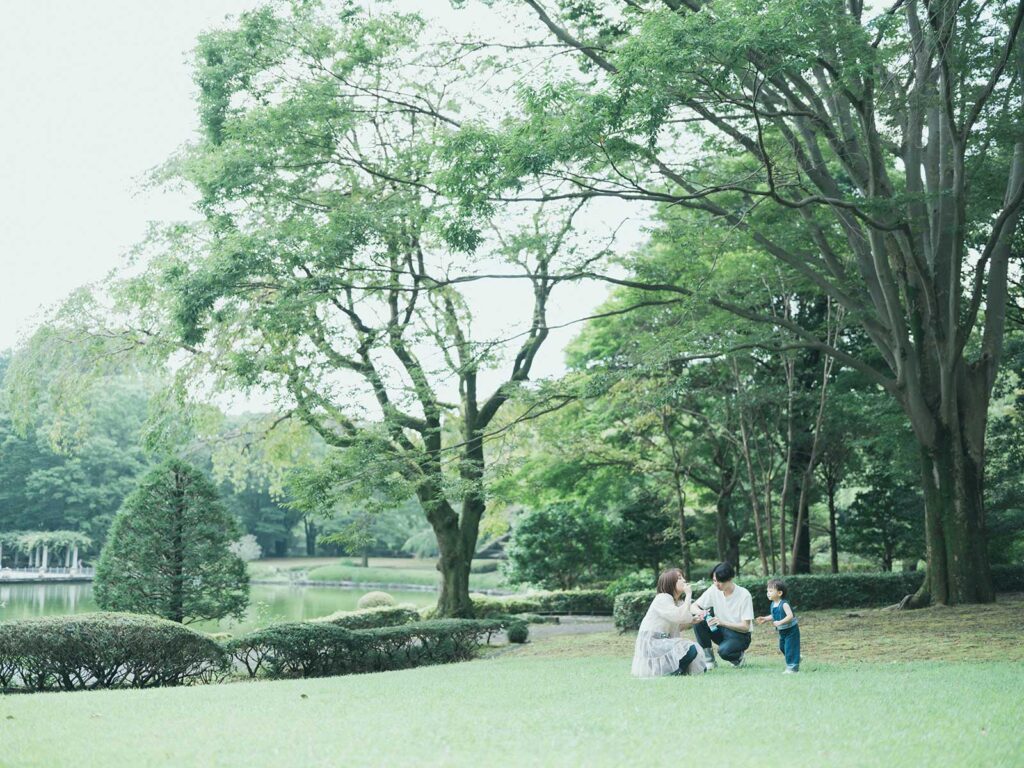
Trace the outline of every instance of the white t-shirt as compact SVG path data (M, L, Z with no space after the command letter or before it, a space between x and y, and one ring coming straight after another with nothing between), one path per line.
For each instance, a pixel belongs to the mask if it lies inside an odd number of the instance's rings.
M754 615L751 596L748 590L735 584L731 594L727 596L724 592L713 584L693 603L701 609L713 608L715 617L732 624L743 624L747 626L749 631L750 624L754 619Z

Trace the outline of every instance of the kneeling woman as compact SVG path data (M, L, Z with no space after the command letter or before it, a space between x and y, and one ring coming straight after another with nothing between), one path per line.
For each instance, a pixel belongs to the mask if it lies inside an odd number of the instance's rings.
M679 569L672 569L662 573L658 579L657 592L639 628L632 667L632 674L637 677L646 678L670 675L702 674L706 669L705 663L696 644L680 636L681 629L693 625L691 610L691 585L687 583ZM685 599L680 604L680 598L685 595Z

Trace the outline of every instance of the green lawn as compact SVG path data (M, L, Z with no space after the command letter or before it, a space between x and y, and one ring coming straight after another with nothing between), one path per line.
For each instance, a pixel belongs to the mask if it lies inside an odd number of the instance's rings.
M434 586L439 585L440 579L435 559L393 558L370 558L369 567L363 568L360 561L349 558L289 558L285 559L256 561L249 564L250 575L254 579L286 582L300 574L310 581L346 581L360 584L369 583L379 583ZM504 584L500 572L470 573L470 588L477 590L502 588Z
M491 656L469 663L382 674L304 681L245 683L161 690L0 696L0 766L246 766L598 766L723 765L762 766L1021 766L1024 753L1024 648L1020 642L1024 596L1002 597L996 606L897 613L889 611L828 611L801 615L806 648L801 674L784 677L771 632L759 627L746 669L721 668L701 678L631 679L628 674L632 637L613 634L563 635L492 652ZM706 736L716 724L729 733L717 748Z

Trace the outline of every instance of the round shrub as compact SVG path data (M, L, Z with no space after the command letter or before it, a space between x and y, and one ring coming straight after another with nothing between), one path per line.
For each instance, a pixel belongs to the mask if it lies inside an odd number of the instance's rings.
M514 622L509 625L507 629L507 634L509 642L519 644L527 642L529 635L529 629L526 622Z
M94 613L0 622L0 688L36 691L75 690L102 688L143 688L211 681L227 671L228 658L221 646L212 638L175 622L155 617L124 613Z
M385 606L392 606L396 605L396 600L388 593L381 591L373 591L367 593L360 597L357 603L357 608L361 610L363 609L380 607Z

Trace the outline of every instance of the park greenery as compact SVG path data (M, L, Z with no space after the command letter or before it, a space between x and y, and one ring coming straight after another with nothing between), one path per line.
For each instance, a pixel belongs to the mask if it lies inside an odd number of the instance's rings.
M96 568L94 591L98 605L105 610L131 612L158 616L179 623L218 619L230 616L241 618L248 603L248 576L244 560L231 551L231 546L239 537L238 524L221 502L215 488L200 471L178 460L162 463L142 478L137 489L126 498L114 521Z
M153 181L194 190L197 219L158 224L117 279L76 292L22 347L0 358L0 529L15 532L67 530L87 537L104 573L144 544L120 542L137 501L130 492L169 457L181 457L213 476L225 500L222 531L253 536L266 555L344 553L368 568L374 555L436 555L439 617L472 617L473 558L484 545L507 540L506 586L636 588L669 563L699 577L709 563L728 559L744 575L918 569L905 606L992 602L994 566L1019 562L1024 552L1020 425L1024 412L1024 295L1020 281L1024 192L1024 11L1018 2L898 3L885 9L852 2L730 0L606 3L596 0L492 1L517 21L513 44L438 36L421 16L344 2L268 4L199 37L193 61L200 135L156 171ZM558 375L537 375L559 298L577 283L605 284L605 303L571 318L575 334ZM600 225L618 215L646 221L637 244ZM259 399L263 412L239 414L223 404L231 397ZM176 606L144 609L180 621L191 614Z
M1022 606L1019 597L983 606L937 607L907 612L844 609L805 612L808 664L799 676L780 677L773 635L757 631L744 670L720 669L700 680L665 679L636 683L623 672L634 638L612 632L554 637L499 651L494 657L471 663L428 667L395 673L281 681L257 685L211 685L143 691L109 691L0 698L0 725L7 763L17 765L59 761L73 751L82 767L142 764L251 766L272 764L281 751L299 751L310 766L335 766L343 753L349 763L465 766L512 761L523 764L616 766L634 760L654 765L679 752L679 728L688 734L727 701L732 731L729 748L743 753L751 766L780 765L779 752L765 746L765 718L784 706L788 741L782 762L844 766L1012 765L1020 754L1019 713L1022 651L1016 624ZM651 712L668 700L684 724L651 728ZM460 720L457 733L452 730L452 710L473 714ZM446 706L439 706L439 691L446 692Z

